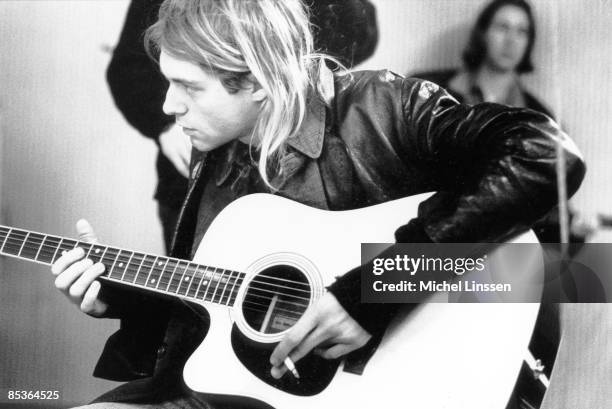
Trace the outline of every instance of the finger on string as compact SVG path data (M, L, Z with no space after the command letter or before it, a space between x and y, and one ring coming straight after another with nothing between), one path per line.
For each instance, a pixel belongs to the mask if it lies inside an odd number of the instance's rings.
M86 252L80 247L78 247L67 251L62 252L62 255L51 267L52 274L56 276L60 274L65 271L68 267L77 261L83 258Z
M94 281L105 271L105 266L101 263L96 263L90 268L89 268L74 281L70 287L69 293L72 297L76 297L81 298L86 292L90 287Z
M89 259L84 259L74 263L64 271L56 277L55 282L55 286L62 292L67 294L70 287L75 280L87 269L93 265L93 261Z

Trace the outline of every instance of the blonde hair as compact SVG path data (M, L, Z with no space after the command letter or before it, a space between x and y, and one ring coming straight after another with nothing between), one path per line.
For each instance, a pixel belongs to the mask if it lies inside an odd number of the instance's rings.
M251 135L251 142L260 150L259 171L266 184L270 185L268 174L271 168L280 173L279 160L286 148L286 141L297 133L306 115L308 94L310 90L319 95L323 94L319 79L321 69L324 64L323 59L328 57L314 52L307 10L300 0L167 0L161 5L158 21L146 31L145 41L148 47L163 51L176 58L198 64L204 69L217 75L230 92L236 91L242 87L250 73L267 94Z

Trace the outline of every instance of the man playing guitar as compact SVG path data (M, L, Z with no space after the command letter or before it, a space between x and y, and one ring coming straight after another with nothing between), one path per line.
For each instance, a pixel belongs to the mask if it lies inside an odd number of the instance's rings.
M585 169L576 147L550 118L534 111L509 108L494 104L462 105L433 83L401 77L389 71L333 73L326 68L325 56L314 53L307 15L300 0L166 0L160 9L159 20L147 31L146 40L153 54L159 55L160 70L170 83L163 108L189 136L194 149L190 169L190 186L173 239L173 257L191 259L216 215L231 202L251 193L272 193L319 209L336 210L354 209L424 192L438 192L421 204L417 216L395 231L396 242L500 242L526 229L556 204L555 163L557 143L565 150L568 191L572 195L581 183ZM92 316L121 318L121 329L110 338L94 374L127 383L97 399L90 407L207 407L206 399L184 387L181 372L186 360L207 329L207 319L180 302L149 297L102 285L98 279L109 267L92 261L80 247L65 252L52 266L56 287L84 312ZM336 359L362 347L383 332L398 308L392 304L360 304L359 269L328 272L339 277L269 352L269 370L273 379L283 378L288 368L311 352L325 359ZM96 240L92 228L83 220L76 224L81 241ZM258 218L260 209L252 208L250 218ZM106 402L124 402L127 406L111 406Z

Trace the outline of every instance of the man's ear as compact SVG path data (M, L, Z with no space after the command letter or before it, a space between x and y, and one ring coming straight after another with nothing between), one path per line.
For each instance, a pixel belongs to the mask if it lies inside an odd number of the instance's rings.
M252 86L251 88L251 92L253 101L260 102L261 102L267 98L267 94L266 92L252 74L249 74L248 79Z

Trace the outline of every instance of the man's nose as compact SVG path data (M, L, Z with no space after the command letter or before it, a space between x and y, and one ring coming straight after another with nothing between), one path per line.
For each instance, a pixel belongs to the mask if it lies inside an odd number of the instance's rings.
M166 115L184 115L187 111L187 107L185 103L181 99L177 92L176 88L171 84L168 88L163 106L163 110Z

